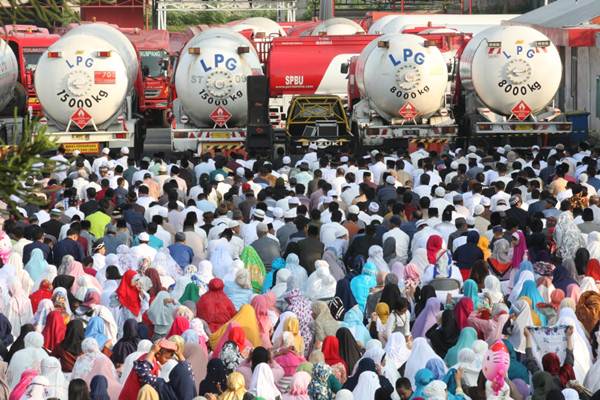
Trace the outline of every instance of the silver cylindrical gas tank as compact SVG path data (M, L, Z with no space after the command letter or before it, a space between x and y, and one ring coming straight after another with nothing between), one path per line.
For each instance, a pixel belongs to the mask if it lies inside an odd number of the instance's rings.
M102 127L111 122L120 110L127 96L131 91L138 72L138 62L135 50L127 38L115 28L102 24L90 24L80 26L70 31L49 47L39 60L35 75L35 84L36 92L45 114L60 127L64 128L68 125L72 115L81 108L91 115L93 123L98 127Z
M368 34L373 35L380 34L384 33L383 28L390 22L398 16L396 15L385 15L377 20L370 26L368 30Z
M511 115L515 106L520 105L522 101L535 113L540 111L552 101L560 85L562 73L562 64L558 51L548 37L533 28L522 26L495 26L487 29L474 36L464 49L460 62L460 71L461 81L466 89L473 90L485 105L495 112L507 116Z
M13 93L18 77L18 66L16 58L12 50L4 40L0 39L0 111L2 111L10 102L13 98Z
M408 107L419 117L428 117L440 109L446 89L448 78L446 64L442 55L438 48L434 46L428 46L423 38L415 35L403 34L387 34L370 42L362 51L356 62L356 81L362 99L367 99L370 108L374 110L381 116L388 121L394 118L402 118L402 110Z
M310 36L327 36L346 35L361 34L365 33L364 29L360 25L350 19L335 17L322 22L312 29Z
M247 119L247 94L246 81L248 75L262 75L262 71L260 61L251 43L240 34L229 29L215 28L203 32L191 39L182 51L176 71L175 82L178 98L182 105L183 111L197 127L212 127L216 124L209 116L214 112L222 112L224 108L232 116L226 124L231 127L238 127L245 126Z
M254 34L263 34L265 38L282 37L286 36L285 30L276 22L270 19L263 17L252 17L240 21L234 25L229 28L237 32L249 29L253 31Z

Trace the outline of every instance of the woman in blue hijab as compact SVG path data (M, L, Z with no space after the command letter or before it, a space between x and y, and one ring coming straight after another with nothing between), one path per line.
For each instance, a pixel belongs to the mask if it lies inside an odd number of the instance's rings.
M530 271L533 275L534 273L533 266L531 262L527 260L523 260L519 266L519 268L516 274L515 274L513 282L518 282L520 277L521 273L525 271Z
M449 349L444 360L448 366L455 366L458 362L458 355L461 349L466 348L471 348L475 341L478 339L476 330L471 327L465 327L461 332L459 338L457 342L454 346Z
M271 265L271 270L266 276L263 282L262 293L263 294L267 292L271 289L275 282L275 275L278 270L285 268L286 264L285 260L280 257L274 260Z
M104 321L100 317L96 316L90 319L84 333L85 338L94 338L98 344L101 351L104 348L108 338L105 333Z
M474 310L478 310L479 300L478 291L478 287L477 283L473 280L469 279L464 282L463 291L464 296L467 297L471 298L473 302Z
M409 399L421 398L425 397L423 392L425 387L431 382L435 379L434 373L427 368L423 368L418 371L415 375L415 386L416 388L412 395Z
M43 252L38 248L32 250L30 258L24 268L29 274L34 283L37 283L46 271L48 267L48 264L44 257Z
M368 295L371 289L376 286L376 278L377 268L373 263L368 262L363 265L361 274L352 279L350 286L355 299L359 306L361 312L364 312Z
M356 341L361 342L363 347L365 347L367 342L371 339L370 333L363 323L363 314L359 308L357 304L345 313L344 319L341 326L348 328L352 334Z
M570 272L562 265L558 267L553 271L553 280L552 282L555 288L563 290L564 293L568 293L567 289L569 285L573 284L577 284Z
M522 290L519 294L518 298L525 297L529 298L531 301L531 305L532 309L537 313L539 317L541 322L541 326L547 326L547 318L538 308L538 303L546 303L542 297L537 288L536 282L529 280L524 282Z

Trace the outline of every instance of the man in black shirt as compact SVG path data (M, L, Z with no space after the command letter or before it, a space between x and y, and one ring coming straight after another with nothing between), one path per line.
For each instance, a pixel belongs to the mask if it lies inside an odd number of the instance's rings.
M33 242L28 244L24 246L23 251L23 264L26 264L29 260L33 249L39 248L42 252L46 261L50 263L53 261L52 256L52 252L49 246L43 242L44 236L44 231L39 226L35 226L33 233Z
M64 256L67 255L71 255L77 261L82 261L84 257L84 251L80 243L77 242L78 234L76 230L71 227L67 232L67 237L56 244L54 248L54 265L60 265Z
M57 239L59 238L60 232L63 225L61 221L61 214L62 214L61 210L55 208L50 211L50 220L42 224L41 227L45 233L52 236Z

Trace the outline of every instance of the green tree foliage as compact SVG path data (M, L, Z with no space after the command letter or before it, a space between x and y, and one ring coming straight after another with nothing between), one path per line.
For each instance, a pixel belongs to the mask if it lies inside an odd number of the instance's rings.
M45 172L50 173L55 169L57 163L42 155L57 148L53 140L45 133L45 127L36 122L25 120L23 134L13 143L6 143L0 140L0 200L7 204L10 211L14 213L16 204L13 195L26 203L35 204L40 204L41 200L33 186L33 179L41 177Z

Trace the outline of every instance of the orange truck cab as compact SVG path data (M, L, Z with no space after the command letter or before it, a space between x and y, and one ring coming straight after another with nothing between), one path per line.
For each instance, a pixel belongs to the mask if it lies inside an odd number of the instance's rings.
M34 80L35 70L39 59L49 46L58 40L60 36L49 32L48 29L39 27L32 25L6 25L0 28L0 37L6 41L16 55L19 69L18 80L25 90L28 98L28 107L33 116L41 116L41 106L35 92Z

